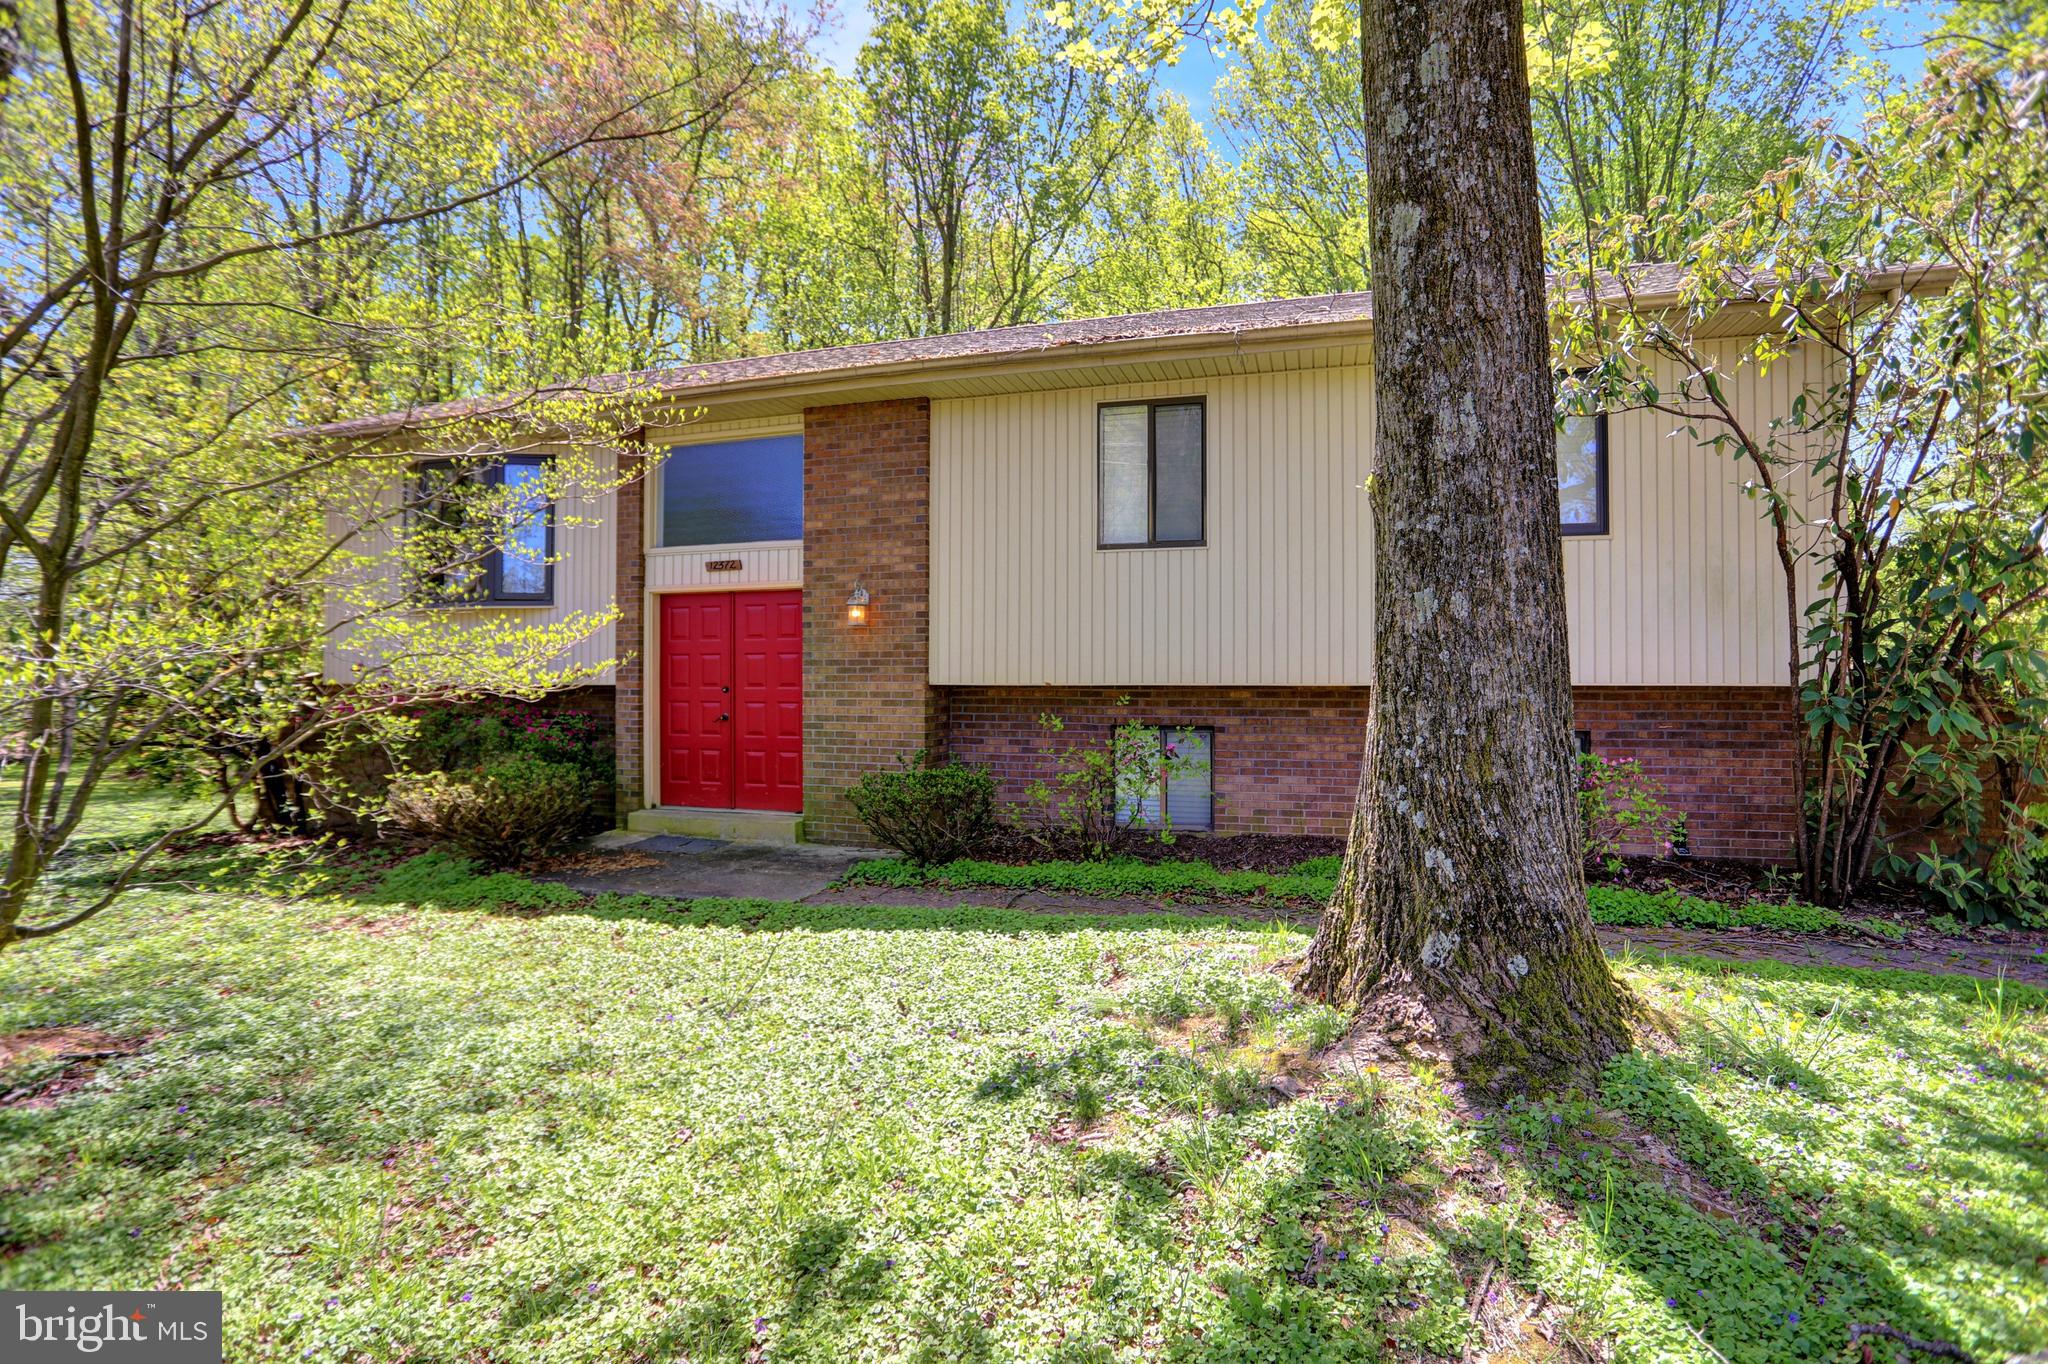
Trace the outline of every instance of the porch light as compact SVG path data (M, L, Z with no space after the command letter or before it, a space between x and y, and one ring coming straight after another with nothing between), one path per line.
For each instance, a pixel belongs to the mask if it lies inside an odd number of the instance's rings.
M870 595L864 587L856 584L847 601L847 614L848 624L855 627L864 626L868 620L868 610L871 600Z

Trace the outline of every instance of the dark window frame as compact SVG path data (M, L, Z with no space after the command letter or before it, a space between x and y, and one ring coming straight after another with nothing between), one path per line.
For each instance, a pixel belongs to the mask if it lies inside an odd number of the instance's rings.
M1568 536L1599 536L1610 534L1609 449L1608 415L1605 410L1592 414L1595 426L1596 468L1595 486L1597 494L1598 514L1597 521L1590 523L1571 523L1560 520L1561 534Z
M455 609L478 607L552 607L555 603L557 539L558 525L555 498L547 497L542 508L546 527L544 585L538 593L506 593L503 588L503 546L491 550L480 559L481 572L471 591L454 594L441 590L432 604ZM422 501L432 493L423 485L428 474L438 471L453 472L457 478L478 478L487 486L503 488L507 468L513 465L545 470L550 457L538 454L506 454L475 465L451 459L426 460L414 465L415 496Z
M1102 401L1097 408L1097 551L1132 549L1206 547L1208 434L1206 394L1167 398ZM1103 453L1102 419L1107 409L1144 407L1147 411L1147 486L1146 490L1147 538L1142 541L1111 542L1104 540ZM1158 489L1157 412L1160 407L1195 407L1200 415L1200 448L1199 513L1202 533L1194 539L1160 540L1156 535Z
M1160 747L1158 767L1158 793L1162 812L1168 808L1170 797L1166 782L1164 749L1170 735L1177 732L1192 732L1206 736L1208 760L1209 813L1207 821L1200 825L1187 825L1176 822L1171 826L1175 831L1213 833L1215 829L1217 746L1218 727L1212 724L1141 722L1156 734ZM1142 829L1156 827L1139 823L1134 812L1131 818L1125 819L1120 811L1112 811L1117 827Z

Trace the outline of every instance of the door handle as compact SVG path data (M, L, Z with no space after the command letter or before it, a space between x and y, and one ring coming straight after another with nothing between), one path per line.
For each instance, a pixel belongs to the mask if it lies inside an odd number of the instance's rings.
M729 721L729 714L722 713L718 718L718 722L724 723Z

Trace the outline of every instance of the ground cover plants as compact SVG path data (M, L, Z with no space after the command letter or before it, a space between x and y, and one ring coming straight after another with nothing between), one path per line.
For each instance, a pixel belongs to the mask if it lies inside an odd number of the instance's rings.
M846 883L908 888L985 886L1060 892L1099 897L1152 897L1209 901L1268 901L1318 907L1333 894L1341 858L1328 856L1310 859L1285 872L1220 871L1198 861L1144 862L1126 858L1103 861L1045 861L1020 864L967 859L926 867L904 859L879 859L858 863L846 873ZM1597 883L1588 887L1588 904L1596 924L1639 927L1755 928L1789 932L1866 932L1896 939L1903 931L1887 920L1852 918L1836 910L1799 903L1761 900L1732 904L1670 890L1656 891Z
M1768 1361L1848 1358L1851 1326L1880 1324L1991 1358L2048 1345L2043 993L1930 976L1623 957L1618 966L1647 1006L1639 1048L1607 1069L1599 1093L1495 1111L1432 1071L1325 1052L1347 1020L1292 996L1286 974L1308 941L1295 925L1201 918L586 897L439 856L338 864L319 893L257 893L254 879L205 872L141 893L122 915L0 959L0 1286L31 1289L142 1281L221 1288L235 1359L967 1359L1271 1361L1455 1357L1469 1346L1562 1360L1582 1346L1623 1359Z

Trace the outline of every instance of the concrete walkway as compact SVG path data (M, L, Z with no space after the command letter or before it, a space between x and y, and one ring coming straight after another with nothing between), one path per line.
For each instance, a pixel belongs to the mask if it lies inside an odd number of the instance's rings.
M747 898L802 902L822 893L858 861L883 854L865 850L819 845L740 844L691 837L612 831L590 841L586 852L536 879L554 881L586 893L650 894L674 898Z

